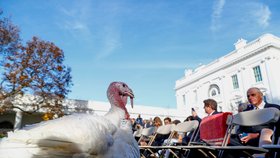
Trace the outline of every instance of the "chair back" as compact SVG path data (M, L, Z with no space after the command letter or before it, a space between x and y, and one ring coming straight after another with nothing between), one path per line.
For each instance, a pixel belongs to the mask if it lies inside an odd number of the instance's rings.
M156 130L156 127L150 127L148 128L143 128L141 134L141 135L145 136L149 136L153 135Z
M199 124L200 123L196 120L191 120L193 121L188 121L180 123L173 127L172 131L175 131L185 133L190 132L196 129L197 129L197 128Z
M169 124L167 125L163 125L158 127L155 134L154 134L153 138L149 141L148 145L151 146L158 134L163 135L167 135L171 133L172 129L175 125L173 124Z
M279 110L276 108L270 107L272 108L266 108L258 110L253 110L241 112L233 116L232 125L251 126L261 125L273 122L277 122L279 118L280 114Z
M156 129L156 127L151 127L147 128L143 128L141 132L141 135L138 141L139 144L141 140L142 142L142 139L147 138L147 139L151 138L149 137L151 136L155 133ZM147 140L149 141L151 140L149 140Z
M185 134L189 132L192 132L191 136L190 134L190 138L189 142L191 142L193 140L195 132L199 125L199 122L196 120L191 120L193 121L188 121L180 123L174 126L173 125L172 131L168 139L169 141L173 138L176 133L183 133Z
M270 123L274 123L278 121L280 116L280 112L277 108L271 107L270 108L266 108L258 110L253 110L241 112L232 116L232 117L228 123L229 127L227 133L226 140L224 141L228 142L229 139L232 132L232 129L236 126L256 126ZM223 144L226 145L228 144ZM274 138L274 135L273 136Z
M169 124L165 125L159 126L156 132L157 134L161 134L164 135L169 134L175 125L173 124Z
M200 124L199 131L200 135L200 139L208 144L218 146L224 145L223 144L224 141L228 127L227 123L231 120L227 118L231 115L233 114L230 112L224 112L222 113L221 113L213 115L203 118Z

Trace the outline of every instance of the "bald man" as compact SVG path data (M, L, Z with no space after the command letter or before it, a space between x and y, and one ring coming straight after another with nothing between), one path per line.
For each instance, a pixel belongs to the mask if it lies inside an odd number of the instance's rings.
M237 135L233 135L231 139L231 145L245 145L256 146L257 148L259 141L260 133L263 128L269 128L273 130L275 123L270 123L272 124L267 124L263 125L250 127L240 126L240 127L237 132ZM263 94L260 90L259 88L254 87L247 89L247 96L248 102L251 104L243 111L255 110L272 107L276 108L280 110L280 106L276 104L272 104L264 102L263 99ZM239 138L239 135L243 133L246 133L246 136ZM278 120L278 125L276 126L279 126L279 122Z

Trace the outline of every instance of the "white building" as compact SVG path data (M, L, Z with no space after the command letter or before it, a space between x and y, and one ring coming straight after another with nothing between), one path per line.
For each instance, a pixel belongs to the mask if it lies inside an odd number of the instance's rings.
M176 109L164 108L151 106L143 105L136 105L135 104L133 108L131 108L129 101L126 106L127 109L132 119L133 118L137 118L138 114L141 114L141 117L145 119L154 118L155 116L159 116L161 118L169 117L173 119L178 119L182 121L187 118L186 111L179 111ZM65 113L71 113L76 112L74 113L80 112L84 113L86 111L95 114L99 115L103 115L107 113L109 110L111 106L109 102L94 101L80 100L66 100L64 104L65 105L67 105L68 109L66 109Z
M176 81L175 90L178 110L182 109L183 110L188 109L187 113L191 114L191 108L194 107L200 116L206 116L203 107L203 100L210 98L215 99L218 103L218 111L231 111L235 112L239 103L247 101L246 94L247 89L251 87L259 87L264 94L264 99L271 103L280 104L280 74L278 69L280 68L280 38L270 34L266 34L253 41L248 43L243 39L239 39L235 44L235 50L220 58L215 60L207 65L203 65L193 70L189 69L185 71L184 77Z
M0 136L2 131L8 131L14 129L18 129L23 127L26 125L37 123L43 121L43 117L46 109L40 109L38 112L30 114L24 114L21 110L15 109L14 110L5 112L0 114ZM109 102L108 102L81 100L66 99L63 103L64 108L64 112L66 115L74 113L90 113L94 115L98 115L101 116L106 114L109 110L111 106ZM143 119L149 119L158 116L162 119L166 117L170 117L172 119L178 119L182 121L186 118L186 113L178 112L177 109L170 109L150 106L134 105L134 108L132 109L129 102L126 106L131 118L137 118L139 113ZM33 96L27 95L20 100L15 100L18 102L29 102ZM22 109L26 111L34 111L29 107L21 106L17 104Z
M218 111L235 111L239 103L246 101L246 92L249 87L259 87L263 92L267 101L273 103L280 104L280 74L277 70L280 66L280 38L274 36L270 34L266 34L251 42L248 43L243 39L238 40L235 44L235 50L224 56L214 61L207 65L203 65L193 70L185 70L185 76L181 79L176 81L175 87L177 104L177 109L173 109L139 105L134 105L133 110L128 103L127 107L128 111L132 117L136 118L140 112L142 118L147 119L159 116L162 118L169 117L183 121L187 116L191 115L191 109L193 106L202 118L205 114L203 107L203 100L210 98L215 99L218 103ZM83 100L70 100L72 99L64 101L65 109L65 113L68 114L75 112L86 112L99 115L103 115L110 109L110 102L91 101ZM0 122L9 122L17 127L15 118L22 118L22 124L17 125L20 126L41 121L42 112L34 115L22 116L20 111L0 115Z

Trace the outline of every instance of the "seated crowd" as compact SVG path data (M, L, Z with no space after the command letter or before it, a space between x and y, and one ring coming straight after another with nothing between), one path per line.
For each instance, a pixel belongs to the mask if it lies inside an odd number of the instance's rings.
M279 130L280 124L278 119L278 123L271 123L258 126L241 126L235 130L235 131L231 136L229 141L228 146L248 146L261 147L261 145L269 143L269 144L273 143L271 139L273 134L278 138L280 134ZM140 113L136 119L132 118L133 132L134 130L135 137L139 143L140 146L146 146L148 142L148 139L138 140L140 137L136 137L137 133L140 134L139 131L144 128L155 127L157 128L163 125L172 124L177 124L181 122L180 120L173 120L169 117L164 118L163 121L158 117L147 119L142 119ZM248 89L247 94L248 103L239 104L238 111L239 112L262 109L273 107L280 110L280 106L276 104L272 104L268 103L263 100L263 95L259 88L255 87ZM190 136L194 133L176 133L171 140L167 140L168 136L163 135L156 138L152 145L156 146L167 145L176 145L178 144L183 145L187 145L190 139ZM206 118L209 116L219 114L223 112L217 112L217 102L213 99L207 99L203 101L205 113L207 114ZM188 116L184 121L196 120L200 122L204 119L199 117L194 109L192 109L192 115ZM278 127L277 131L274 134L274 131L274 127ZM200 141L199 134L197 134L198 138L196 138L196 141ZM233 155L234 158L237 155Z

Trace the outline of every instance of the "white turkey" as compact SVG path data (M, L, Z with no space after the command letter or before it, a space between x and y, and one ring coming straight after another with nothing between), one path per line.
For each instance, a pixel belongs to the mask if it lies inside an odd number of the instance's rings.
M65 157L86 158L136 158L140 157L139 148L132 134L131 125L126 107L128 97L130 97L131 106L133 106L133 101L134 95L131 89L123 82L114 82L109 85L107 92L107 96L111 105L111 108L105 116L98 116L90 114L74 114L53 120L47 121L27 127L20 130L8 133L8 137L4 138L0 141L0 158L57 158Z

